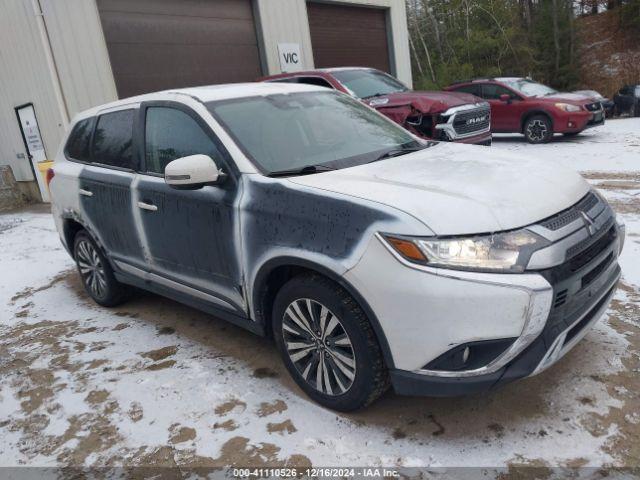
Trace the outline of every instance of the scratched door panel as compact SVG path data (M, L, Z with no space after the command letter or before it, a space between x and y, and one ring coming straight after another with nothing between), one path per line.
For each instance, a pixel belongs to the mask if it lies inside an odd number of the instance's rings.
M94 166L88 166L80 173L80 187L84 192L89 192L90 196L81 194L81 206L83 210L83 218L87 219L94 232L98 237L111 257L139 266L144 264L141 244L138 237L134 218L130 187L133 179L133 174Z
M214 294L239 307L244 303L239 289L241 278L236 247L237 233L234 205L235 187L231 181L221 187L204 187L199 190L179 190L169 187L162 178L142 175L138 187L139 201L158 207L155 211L141 210L142 224L144 230L152 272L206 292Z

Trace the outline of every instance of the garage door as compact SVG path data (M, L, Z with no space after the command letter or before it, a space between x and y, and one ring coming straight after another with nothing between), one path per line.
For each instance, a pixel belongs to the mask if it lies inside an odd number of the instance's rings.
M118 94L122 98L137 94L171 88L244 81L252 81L261 75L259 54L251 0L98 0L97 2Z
M376 68L391 73L390 68L386 19L386 11L382 9L338 5L310 2L307 5L315 67L320 68L342 66L364 66Z

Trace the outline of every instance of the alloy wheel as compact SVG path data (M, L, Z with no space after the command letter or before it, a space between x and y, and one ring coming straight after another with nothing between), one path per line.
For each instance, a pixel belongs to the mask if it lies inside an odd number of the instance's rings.
M285 311L282 323L282 333L286 352L298 372L306 382L316 390L324 394L334 396L341 395L347 392L353 383L356 372L356 358L351 340L339 318L326 307L317 301L306 298L302 298L291 302Z
M107 288L106 275L103 265L96 249L89 241L83 240L77 244L77 250L76 254L79 270L84 283L96 297L100 298L104 296Z
M534 141L543 141L547 134L547 125L542 121L537 119L530 122L527 127L527 133L530 139Z

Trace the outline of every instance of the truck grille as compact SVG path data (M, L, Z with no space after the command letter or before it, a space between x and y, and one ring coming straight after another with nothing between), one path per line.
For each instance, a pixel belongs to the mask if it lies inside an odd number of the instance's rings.
M487 130L490 126L490 107L483 106L475 109L462 111L455 114L455 118L453 120L453 125L455 132L459 135L468 135L477 132L479 133Z

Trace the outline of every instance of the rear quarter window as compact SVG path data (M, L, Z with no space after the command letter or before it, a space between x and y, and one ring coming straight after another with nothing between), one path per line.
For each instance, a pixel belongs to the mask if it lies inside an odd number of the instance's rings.
M95 122L95 118L91 118L82 120L75 125L70 134L65 147L66 156L72 159L80 161L87 162L90 160L90 144L91 136Z
M93 163L97 163L110 166L127 169L135 169L135 165L133 151L133 125L135 114L135 110L131 109L104 114L98 117L95 132L93 138L93 143L91 159Z

